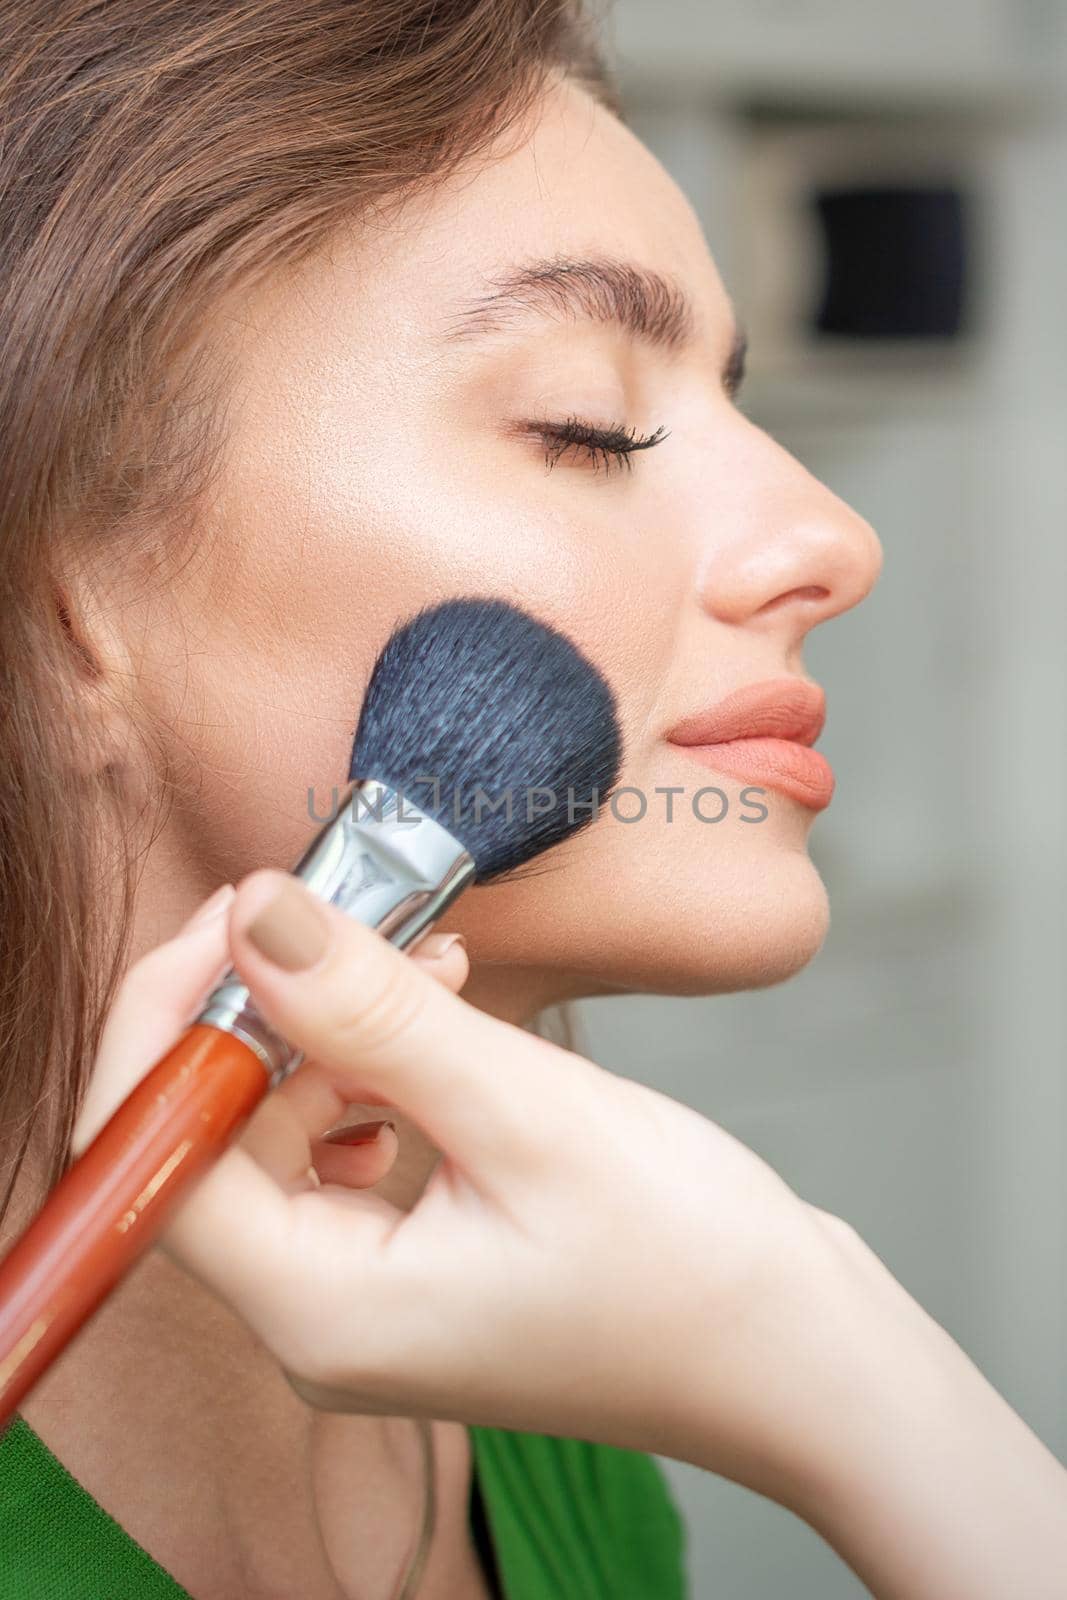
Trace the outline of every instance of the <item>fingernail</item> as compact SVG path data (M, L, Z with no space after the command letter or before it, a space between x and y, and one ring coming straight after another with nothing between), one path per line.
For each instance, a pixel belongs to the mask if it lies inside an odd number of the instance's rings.
M325 953L329 940L329 930L312 896L297 880L293 879L283 885L275 897L259 911L245 931L250 943L268 960L287 971L300 971L313 967Z
M196 911L186 922L184 931L189 931L213 920L227 909L235 894L235 887L231 882L219 887Z
M324 1141L336 1145L350 1147L377 1141L384 1129L389 1128L396 1132L396 1124L390 1120L386 1119L338 1129L324 1135Z
M453 946L467 947L464 935L457 933L429 933L419 942L413 953L425 958L434 959L442 959Z

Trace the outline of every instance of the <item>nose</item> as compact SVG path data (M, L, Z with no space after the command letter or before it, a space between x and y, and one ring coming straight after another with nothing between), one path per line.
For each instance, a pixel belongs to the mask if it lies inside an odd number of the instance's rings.
M857 604L872 590L882 567L882 546L872 526L773 439L746 419L740 418L746 433L742 460L733 455L731 481L739 484L740 505L734 504L725 518L710 517L698 577L700 602L707 612L721 622L779 630L786 626L796 644L809 629Z

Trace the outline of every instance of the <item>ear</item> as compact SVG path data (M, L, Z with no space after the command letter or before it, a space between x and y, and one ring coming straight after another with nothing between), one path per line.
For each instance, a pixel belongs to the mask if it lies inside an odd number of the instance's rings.
M70 744L71 761L78 772L87 777L107 766L128 761L131 749L134 674L126 647L88 583L73 573L52 580L53 605L67 651L68 681L75 699L70 708L72 737Z

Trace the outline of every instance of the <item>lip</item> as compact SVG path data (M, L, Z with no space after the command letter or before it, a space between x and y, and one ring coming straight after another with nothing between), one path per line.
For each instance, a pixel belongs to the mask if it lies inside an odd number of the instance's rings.
M696 760L720 773L745 778L778 790L813 810L821 810L830 803L836 779L826 758L811 748L825 723L825 692L807 679L788 677L743 686L709 709L686 718L667 733L667 741L688 751Z

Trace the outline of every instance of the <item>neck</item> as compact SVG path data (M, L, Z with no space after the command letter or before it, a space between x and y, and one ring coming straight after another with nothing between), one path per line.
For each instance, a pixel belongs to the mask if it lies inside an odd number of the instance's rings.
M461 994L465 1001L481 1011L517 1026L527 1026L545 1009L577 996L581 991L577 986L573 989L560 979L560 975L541 970L484 963L474 964Z

